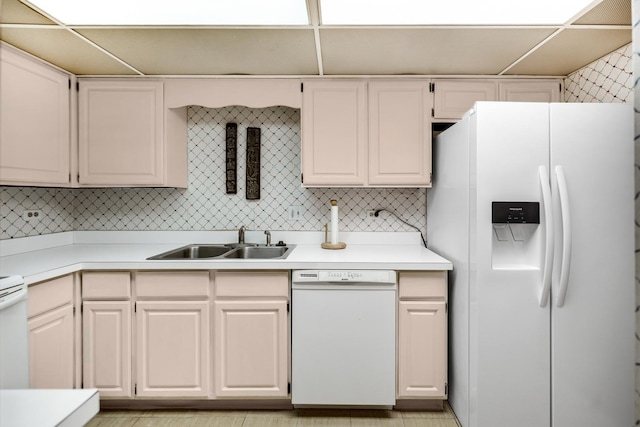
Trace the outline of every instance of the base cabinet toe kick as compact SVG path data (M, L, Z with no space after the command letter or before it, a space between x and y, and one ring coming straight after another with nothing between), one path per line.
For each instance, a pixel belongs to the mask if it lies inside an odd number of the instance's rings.
M77 379L46 386L60 388L96 388L106 406L133 407L158 404L167 407L190 405L194 406L259 408L280 407L366 407L373 408L408 407L441 409L447 396L447 271L350 270L100 271L90 270L67 275L70 303L73 307L69 343L76 343L58 365L75 374ZM29 287L34 308L43 289L60 287L60 280L53 279ZM47 347L32 346L29 360L36 361L47 355L36 355ZM33 369L32 382L40 383L40 371Z

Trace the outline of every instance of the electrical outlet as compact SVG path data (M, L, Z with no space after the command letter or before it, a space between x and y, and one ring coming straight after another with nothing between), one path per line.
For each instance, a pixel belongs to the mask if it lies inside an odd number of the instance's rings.
M290 221L298 221L302 220L302 207L300 206L289 206L287 213L287 219Z
M40 220L42 216L42 211L40 210L24 210L22 216L23 220L27 221Z
M367 218L375 218L375 211L373 210L367 210L365 211L364 212L364 217Z

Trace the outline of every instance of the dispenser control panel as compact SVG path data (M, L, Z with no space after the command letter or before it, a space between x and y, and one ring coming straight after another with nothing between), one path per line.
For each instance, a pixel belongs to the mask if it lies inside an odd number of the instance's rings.
M492 202L492 224L540 224L539 202Z

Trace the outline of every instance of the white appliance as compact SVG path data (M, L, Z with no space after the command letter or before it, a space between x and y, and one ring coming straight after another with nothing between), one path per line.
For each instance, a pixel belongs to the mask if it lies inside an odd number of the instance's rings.
M0 389L25 389L29 387L28 352L27 298L27 288L21 276L2 276L0 280Z
M634 218L632 106L621 104L480 103L476 104L461 121L437 137L434 144L434 185L428 195L428 246L453 261L454 268L450 278L450 367L449 402L463 427L551 426L556 427L632 426L634 417Z
M292 403L297 406L338 405L377 407L388 407L395 404L396 386L396 273L392 271L372 270L297 270L292 272Z

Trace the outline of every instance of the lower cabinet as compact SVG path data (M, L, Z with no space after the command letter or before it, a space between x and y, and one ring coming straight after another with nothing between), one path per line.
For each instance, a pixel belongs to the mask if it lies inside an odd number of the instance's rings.
M447 277L444 271L432 272L399 272L398 340L398 398L428 398L445 399L447 395L447 322L446 306L447 302Z
M289 275L288 271L277 272L217 272L215 277L216 295L214 305L214 363L215 367L214 380L214 390L216 397L286 397L289 393L288 387L289 369L289 340L288 315Z
M82 287L83 309L82 316L83 338L83 388L98 388L101 397L131 397L133 391L131 377L132 306L131 297L131 274L127 272L82 272Z
M75 340L74 311L74 275L68 275L41 283L29 286L28 295L29 362L30 388L48 388L69 389L74 388L75 368L74 344Z
M185 272L138 272L135 277L136 289L135 327L136 335L136 396L145 397L182 397L205 398L210 397L210 367L211 363L210 348L210 296L211 292L210 273L206 271L189 271Z

